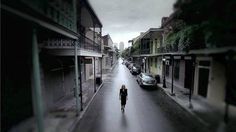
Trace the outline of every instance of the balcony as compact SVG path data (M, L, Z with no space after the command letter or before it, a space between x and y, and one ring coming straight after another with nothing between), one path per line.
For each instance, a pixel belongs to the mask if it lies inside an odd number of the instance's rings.
M101 45L90 39L84 36L83 35L80 39L80 42L79 47L82 49L93 51L99 53L101 53Z
M175 52L179 52L180 51L178 47L179 46L167 45L165 46L164 46L157 48L156 52L157 54L160 53L166 53Z
M49 39L40 44L41 49L42 48L49 49L73 49L74 47L75 42L74 40L60 39Z
M42 43L41 42L41 47L47 49L74 49L74 46L76 41L72 40L66 39L49 39L47 40ZM77 41L79 43L78 46L80 50L85 50L98 53L101 53L101 45L97 43L96 43L88 38L82 36L80 39L80 42Z
M141 54L150 54L150 49L141 49Z
M73 1L71 0L42 0L16 0L4 0L4 2L3 3L10 7L18 10L37 19L47 22L54 25L58 25L57 24L65 28L74 32L76 32L76 17L75 10L73 6Z

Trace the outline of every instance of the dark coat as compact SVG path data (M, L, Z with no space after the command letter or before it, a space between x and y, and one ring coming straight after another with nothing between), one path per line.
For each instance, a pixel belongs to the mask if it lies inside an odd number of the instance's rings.
M128 94L127 89L124 89L124 92L121 88L120 91L121 104L124 105L126 104L127 96Z

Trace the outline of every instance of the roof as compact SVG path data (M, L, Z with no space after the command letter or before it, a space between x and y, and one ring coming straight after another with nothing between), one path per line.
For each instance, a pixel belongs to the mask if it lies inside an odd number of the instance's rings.
M174 19L179 11L180 10L177 10L175 11L168 16L170 17L164 17L162 18L162 22L161 26L162 28L169 24L173 19L174 21Z
M84 1L85 4L89 9L93 16L97 19L98 23L102 28L103 26L100 20L92 7L89 1L87 0L81 0Z
M164 30L161 28L150 28L149 30L145 32L140 34L138 37L134 38L135 39L134 42L135 44L135 42L149 34L151 32L161 32Z

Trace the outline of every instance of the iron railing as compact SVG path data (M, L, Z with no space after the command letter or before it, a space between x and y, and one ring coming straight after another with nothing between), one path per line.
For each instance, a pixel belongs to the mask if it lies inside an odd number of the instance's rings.
M150 49L141 49L141 54L150 54Z
M88 38L84 36L85 37L80 37L79 42L78 40L74 41L76 40L60 39L49 39L45 41L41 44L41 47L51 49L73 49L76 41L78 41L78 47L81 49L92 51L99 53L101 53L101 45L97 43L96 43L92 40L91 40Z
M34 14L34 17L40 17L38 18L43 19L47 20L45 18L49 19L58 24L72 31L76 32L76 17L75 10L76 10L72 0L5 0L4 3L8 5L18 9L28 14ZM46 18L41 17L40 15L44 16ZM26 8L28 8L31 10L26 10Z
M99 53L101 53L101 44L99 44L92 40L84 36L81 36L80 41L79 47L87 50L95 51Z

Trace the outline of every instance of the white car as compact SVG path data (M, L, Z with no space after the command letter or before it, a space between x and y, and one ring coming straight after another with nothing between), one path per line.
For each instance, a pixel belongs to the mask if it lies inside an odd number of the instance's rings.
M157 85L155 78L150 74L144 73L140 73L137 77L137 81L140 86L147 86L156 87L156 83Z

